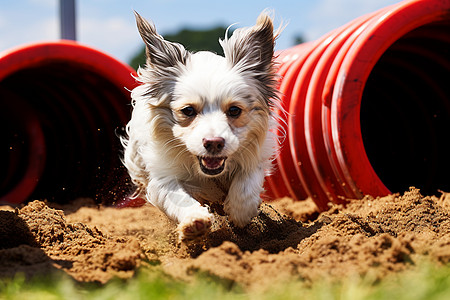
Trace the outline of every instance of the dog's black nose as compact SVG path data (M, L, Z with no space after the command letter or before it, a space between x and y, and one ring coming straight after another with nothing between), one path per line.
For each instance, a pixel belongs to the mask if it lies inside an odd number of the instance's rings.
M203 144L205 148L208 152L212 154L216 154L218 153L224 148L225 144L225 139L221 137L215 137L211 138L203 138Z

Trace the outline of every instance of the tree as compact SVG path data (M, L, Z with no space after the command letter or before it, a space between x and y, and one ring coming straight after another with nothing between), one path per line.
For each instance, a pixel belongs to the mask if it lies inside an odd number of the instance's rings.
M294 45L296 45L300 44L305 43L305 38L302 36L304 35L298 34L295 36L294 37Z
M223 38L225 34L226 28L221 26L215 28L203 30L183 29L178 32L174 34L168 34L163 36L166 40L179 43L183 45L187 50L195 52L200 51L211 51L220 55L223 55L223 50L218 42L219 38ZM136 69L140 66L144 66L145 62L145 47L143 46L136 56L130 61L130 66ZM229 35L232 33L230 29Z

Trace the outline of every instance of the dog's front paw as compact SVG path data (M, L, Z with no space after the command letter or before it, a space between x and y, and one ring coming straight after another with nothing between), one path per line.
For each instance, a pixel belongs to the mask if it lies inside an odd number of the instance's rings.
M249 224L253 218L253 217L257 215L257 212L256 214L248 215L236 215L230 214L228 217L229 221L234 225L240 228L242 228Z
M209 232L212 224L212 216L203 216L201 217L195 217L189 218L178 225L177 229L178 233L179 241L182 242L192 241L205 235Z
M253 205L238 206L234 205L226 205L225 207L225 211L228 215L228 220L234 225L238 227L242 228L249 224L253 218L259 214L259 206L257 202Z

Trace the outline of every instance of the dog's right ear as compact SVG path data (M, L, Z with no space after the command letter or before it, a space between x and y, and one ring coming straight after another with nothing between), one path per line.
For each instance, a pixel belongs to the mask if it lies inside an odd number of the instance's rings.
M171 67L175 67L180 63L184 65L186 62L189 52L180 44L167 41L160 35L156 31L155 26L143 18L136 12L134 12L138 29L141 36L146 46L147 65L159 69L166 69Z

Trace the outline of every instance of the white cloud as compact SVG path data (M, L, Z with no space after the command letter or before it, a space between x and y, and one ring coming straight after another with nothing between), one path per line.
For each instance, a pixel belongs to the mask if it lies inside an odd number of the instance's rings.
M134 25L123 18L117 17L101 18L103 19L84 18L80 16L78 24L78 28L77 39L81 42L88 45L101 49L109 54L114 53L115 56L121 58L121 59L128 58L135 53L139 45L140 40Z
M30 5L44 7L49 8L53 8L60 4L59 3L60 0L28 0L28 2Z
M57 39L59 34L58 31L57 22L56 18L45 18L29 20L26 23L19 19L5 17L0 16L0 31L2 32L0 36L0 50L4 50L23 44L31 43L46 40L53 40Z
M342 0L338 1L334 0L319 0L314 2L311 8L308 19L309 24L307 34L307 40L315 40L328 32L349 22L356 18L371 12L377 11L379 9L401 1L402 0L373 0L369 1L361 0Z

